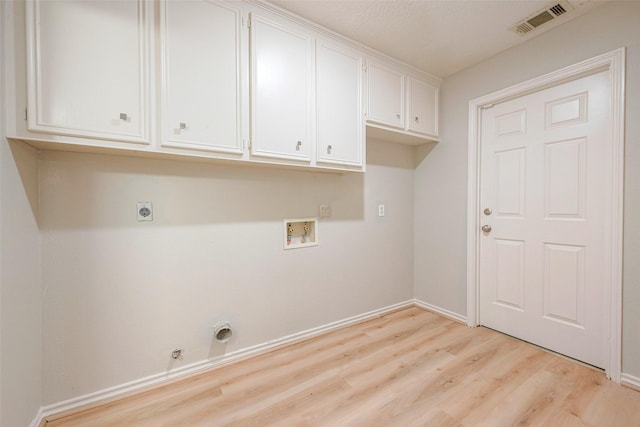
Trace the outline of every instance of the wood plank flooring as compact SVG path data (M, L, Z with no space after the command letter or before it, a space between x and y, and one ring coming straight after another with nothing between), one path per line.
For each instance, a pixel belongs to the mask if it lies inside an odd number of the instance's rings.
M228 365L133 396L75 414L47 418L46 427L112 426L481 426L547 425L553 426L640 426L640 392L612 383L599 371L485 328L470 328L415 306L348 327L247 360Z

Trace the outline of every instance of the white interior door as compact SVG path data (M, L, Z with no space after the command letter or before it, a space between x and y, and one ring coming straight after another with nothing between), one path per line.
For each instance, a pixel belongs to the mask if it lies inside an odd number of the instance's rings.
M600 72L496 105L483 111L481 122L480 199L482 232L480 238L480 323L484 325L599 367L605 367L607 351L604 298L608 247L607 224L610 207L612 133L609 72Z

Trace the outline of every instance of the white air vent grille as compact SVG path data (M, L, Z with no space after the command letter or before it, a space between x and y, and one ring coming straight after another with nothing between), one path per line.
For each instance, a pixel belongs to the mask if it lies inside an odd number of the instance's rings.
M531 15L525 19L519 22L510 28L510 30L520 35L524 35L529 33L544 24L564 14L573 9L573 7L565 0L560 0L551 4L546 8Z

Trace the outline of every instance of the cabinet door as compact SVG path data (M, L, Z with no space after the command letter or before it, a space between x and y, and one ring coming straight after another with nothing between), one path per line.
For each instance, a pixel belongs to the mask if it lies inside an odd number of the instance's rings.
M148 34L151 23L149 5L144 1L77 0L65 1L36 1L27 3L27 12L29 43L29 130L40 132L141 143L148 143L148 95Z
M438 88L410 77L407 80L408 111L407 116L407 130L431 136L438 136Z
M317 161L330 163L356 165L362 165L363 153L363 142L362 87L362 57L357 54L333 45L318 42L316 49L316 60L317 138L316 142L317 150Z
M184 2L166 1L161 4L161 33L163 71L162 75L163 101L163 146L214 151L242 153L240 125L240 48L241 10L224 3L198 0Z
M368 77L368 120L393 127L404 128L404 75L397 71L374 62L369 62L367 71Z
M311 39L308 35L255 14L251 16L251 33L252 131L252 155L301 160L310 160L311 148L313 144L311 140L312 76L312 48Z

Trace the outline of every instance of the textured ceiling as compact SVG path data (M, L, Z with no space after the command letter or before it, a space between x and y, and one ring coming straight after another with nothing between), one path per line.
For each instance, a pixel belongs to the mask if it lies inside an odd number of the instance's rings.
M272 0L271 3L422 70L440 77L444 77L470 66L578 16L602 4L604 0L570 0L573 10L550 22L523 37L508 30L513 25L550 5L550 1L541 0Z

